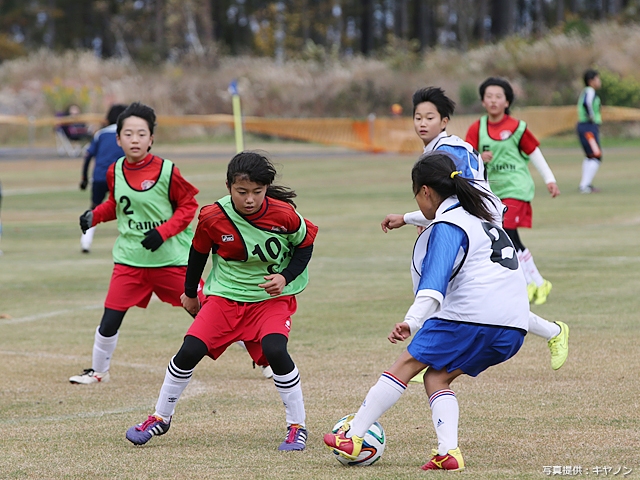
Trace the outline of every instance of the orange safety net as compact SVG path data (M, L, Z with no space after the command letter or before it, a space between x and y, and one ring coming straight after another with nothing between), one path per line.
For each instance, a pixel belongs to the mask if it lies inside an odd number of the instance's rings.
M333 145L371 152L391 152L406 153L420 151L423 144L414 131L412 119L407 117L381 118L372 117L364 120L341 118L269 118L248 116L243 118L244 131L248 132L329 145ZM540 139L574 129L577 118L576 106L562 106L560 107L529 107L516 110L513 114L516 118L524 120L536 137ZM233 115L214 114L212 115L159 115L157 119L158 125L178 127L196 125L210 127L225 126L233 128ZM81 121L97 124L103 121L104 116L95 114L81 114L70 119L66 117L47 117L39 118L23 116L0 115L0 124L5 124L31 127L52 126L63 123ZM640 109L604 106L602 110L603 122L640 121ZM447 128L448 132L464 138L468 127L478 119L478 115L459 115L452 118Z

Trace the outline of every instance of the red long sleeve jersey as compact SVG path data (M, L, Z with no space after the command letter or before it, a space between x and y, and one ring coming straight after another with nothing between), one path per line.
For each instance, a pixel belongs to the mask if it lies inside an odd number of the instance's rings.
M226 260L238 260L242 261L247 259L247 251L243 240L233 223L226 215L218 204L211 204L203 207L200 212L198 223L192 244L193 248L200 253L214 252ZM284 233L297 231L300 227L301 223L300 217L295 212L294 207L286 202L266 197L259 211L244 218L257 228L264 230ZM296 248L303 248L312 245L318 231L318 227L304 218L307 230L305 239Z
M198 206L195 196L200 191L184 179L178 168L174 165L169 191L169 198L173 206L174 213L166 222L156 228L164 240L177 234L187 228L195 216ZM128 184L133 188L142 191L151 187L159 177L162 165L162 159L149 153L142 161L132 164L126 161L123 164L123 172ZM116 219L116 201L113 194L114 188L115 164L111 164L107 172L107 183L109 190L109 198L93 210L93 225Z
M506 114L501 121L495 123L487 122L487 128L489 137L495 140L504 140L510 137L516 130L519 124L519 120ZM519 149L527 155L531 154L539 145L539 142L527 127L520 141ZM471 125L468 130L466 136L465 141L470 144L476 149L478 149L479 143L479 139L480 119Z

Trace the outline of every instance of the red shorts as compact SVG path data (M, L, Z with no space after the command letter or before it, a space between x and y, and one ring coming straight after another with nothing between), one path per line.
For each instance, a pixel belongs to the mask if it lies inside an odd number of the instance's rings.
M297 309L297 302L295 296L289 295L254 303L238 302L217 296L207 296L201 309L186 334L193 336L201 340L207 345L209 356L216 360L232 344L238 341L243 341L250 355L255 363L262 366L269 365L262 351L261 344L262 338L270 334L282 334L288 338L291 326L291 317Z
M526 202L510 198L505 199L501 199L502 202L507 208L503 218L503 228L508 229L527 228L531 228L532 224L532 210L530 202Z
M161 300L174 306L182 306L180 297L184 290L186 267L167 267L147 268L133 267L115 263L104 307L119 311L125 311L134 306L146 308L150 300L152 293L156 294ZM201 288L203 284L202 279L198 291L200 301L205 300Z

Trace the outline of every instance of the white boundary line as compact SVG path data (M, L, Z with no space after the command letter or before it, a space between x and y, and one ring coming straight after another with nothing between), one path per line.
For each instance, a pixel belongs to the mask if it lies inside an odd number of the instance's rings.
M67 309L31 315L30 316L8 319L4 319L0 320L0 325L5 325L18 324L32 322L37 321L43 319L54 317L77 312L80 310L94 310L98 309L103 308L102 304L98 305L94 305L86 306L74 309Z

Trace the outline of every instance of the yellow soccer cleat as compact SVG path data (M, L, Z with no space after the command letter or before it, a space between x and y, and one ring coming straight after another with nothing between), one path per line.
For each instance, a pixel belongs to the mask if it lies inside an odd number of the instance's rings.
M424 382L424 375L427 370L428 367L427 367L420 372L411 379L410 379L409 383L423 384Z
M432 452L433 456L430 461L421 467L422 470L437 470L460 471L465 469L463 458L459 448L456 448L448 451L446 455L439 455L437 449L433 449Z
M547 300L547 298L552 289L552 284L548 280L544 280L543 284L536 289L534 303L536 305L540 305L544 304Z
M537 288L538 288L536 284L532 282L527 285L527 289L528 297L530 303L534 300Z
M548 341L548 346L551 353L551 365L553 370L557 370L563 366L568 356L568 349L569 327L564 322L558 321L556 323L560 328L560 333Z

